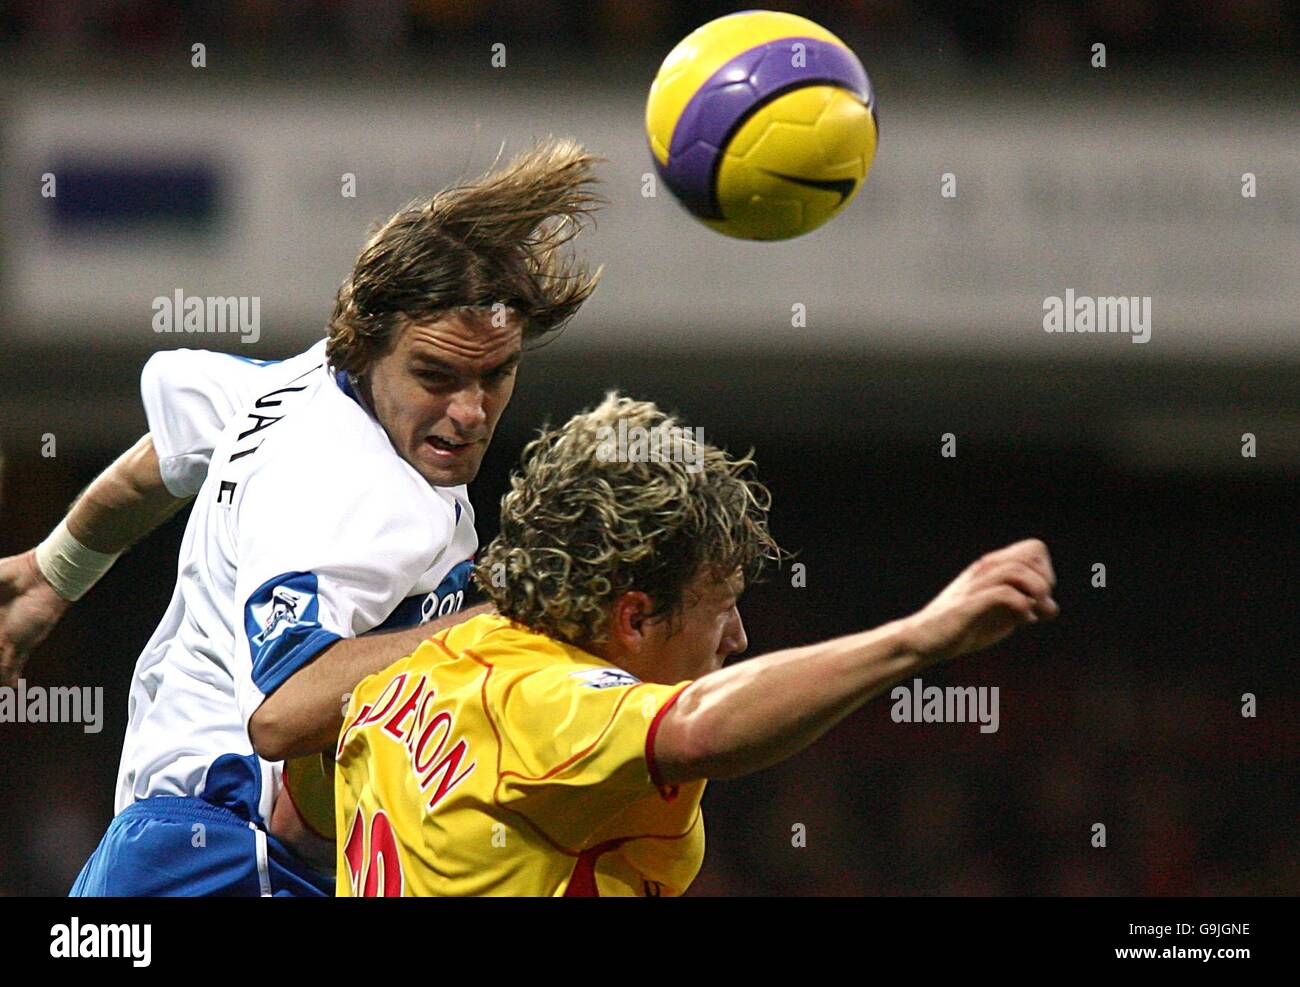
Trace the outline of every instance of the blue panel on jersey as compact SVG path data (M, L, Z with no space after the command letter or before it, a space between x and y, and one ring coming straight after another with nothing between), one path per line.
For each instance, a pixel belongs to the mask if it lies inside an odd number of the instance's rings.
M348 373L342 369L335 372L335 380L337 385L344 394L369 413L369 411L355 392L351 385Z
M261 791L261 778L260 761L257 755L224 754L217 758L209 768L201 797L206 802L232 811L242 819L264 828L265 823L258 809Z
M318 580L313 572L289 572L266 581L251 594L244 607L246 632L250 643L254 683L262 693L269 694L323 650L340 639L340 635L324 630L319 623Z
M462 608L465 594L473 567L473 560L464 560L450 570L435 590L427 594L411 596L404 599L375 631L388 631L413 627L437 617L456 612Z
M424 604L435 595L431 593L411 596L404 599L374 631L388 631L409 628L422 623L422 612Z
M451 594L464 591L468 586L474 565L473 559L466 559L459 563L450 570L434 591L435 596L441 601ZM453 610L459 610L463 601L463 597Z

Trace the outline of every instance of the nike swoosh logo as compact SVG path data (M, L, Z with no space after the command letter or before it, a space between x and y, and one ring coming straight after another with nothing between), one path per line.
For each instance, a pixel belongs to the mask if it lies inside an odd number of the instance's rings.
M839 195L839 203L842 204L853 192L858 183L858 179L830 180L816 180L781 173L764 169L769 174L791 182L815 189L834 192Z

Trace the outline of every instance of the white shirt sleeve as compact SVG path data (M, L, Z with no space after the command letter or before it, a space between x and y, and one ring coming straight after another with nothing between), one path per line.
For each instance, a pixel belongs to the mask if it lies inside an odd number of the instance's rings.
M224 427L251 398L266 361L254 361L213 351L179 349L156 352L146 363L141 374L141 392L152 440L158 456L163 483L173 496L183 498L195 495L206 477L213 450Z
M236 584L236 655L247 655L252 671L239 691L238 704L245 725L264 698L336 640L358 636L377 627L394 611L451 541L456 524L449 505L444 513L412 509L412 501L386 488L402 485L387 473L351 468L299 449L262 466L246 479L237 510L235 539L238 561Z

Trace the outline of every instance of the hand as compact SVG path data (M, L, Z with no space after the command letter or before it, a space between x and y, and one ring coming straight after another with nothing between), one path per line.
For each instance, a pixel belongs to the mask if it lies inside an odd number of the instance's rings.
M968 567L927 606L903 622L909 648L930 662L938 662L990 647L1009 636L1019 625L1056 617L1060 609L1050 594L1056 583L1047 546L1037 539L1027 539L986 555Z
M30 654L47 636L71 604L58 594L41 573L36 563L35 553L33 549L21 554L0 560L0 686L14 686L21 675Z

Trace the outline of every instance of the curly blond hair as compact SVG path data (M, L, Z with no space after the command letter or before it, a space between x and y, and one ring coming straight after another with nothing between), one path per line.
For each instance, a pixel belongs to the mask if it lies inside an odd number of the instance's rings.
M536 631L587 648L605 642L610 605L627 590L644 591L653 601L652 617L678 618L684 605L684 589L702 570L724 579L740 569L747 582L756 579L764 565L785 555L768 531L769 491L753 477L754 463L749 455L734 460L724 451L700 441L698 430L686 429L655 405L610 392L598 407L575 416L559 429L545 430L524 448L521 472L515 472L501 506L501 531L479 558L474 577L500 613ZM636 455L618 447L618 436L629 434L652 438L641 450L659 448L661 455Z
M597 286L602 269L592 272L562 249L580 230L603 200L593 192L593 165L601 160L572 140L547 139L526 150L504 167L405 206L378 228L363 248L348 279L340 287L328 329L327 358L336 368L360 375L392 346L397 331L405 324L433 320L449 312L490 311L500 302L521 319L526 342L558 329L575 314Z

